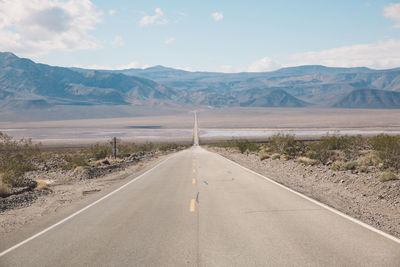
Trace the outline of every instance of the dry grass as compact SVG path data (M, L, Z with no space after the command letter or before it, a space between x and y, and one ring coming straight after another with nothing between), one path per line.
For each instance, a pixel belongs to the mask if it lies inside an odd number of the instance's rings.
M271 155L271 158L274 159L280 159L281 155L277 153L275 153Z
M42 180L38 180L37 183L36 188L35 186L35 190L40 190L44 189L48 187L48 185L47 181Z
M83 172L88 168L83 166L78 166L74 169L74 173L79 173Z
M290 159L288 155L284 154L280 156L280 160L286 160L286 161Z
M270 154L267 153L263 151L259 153L259 159L262 161L271 157Z
M319 163L318 160L311 159L307 157L299 157L295 160L299 163L301 163L307 165L315 165Z
M380 175L379 180L380 182L384 182L388 181L395 180L399 179L396 174L395 174L390 170L386 170L385 172Z
M97 160L95 163L95 167L98 167L102 165L102 160Z
M9 193L9 187L4 183L3 182L2 178L2 174L0 174L0 197L4 197L8 195Z

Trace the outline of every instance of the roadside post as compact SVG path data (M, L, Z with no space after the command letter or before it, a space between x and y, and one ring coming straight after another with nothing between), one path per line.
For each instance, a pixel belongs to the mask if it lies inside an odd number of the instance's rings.
M113 144L113 156L115 160L117 156L117 139L118 138L114 137L112 142Z

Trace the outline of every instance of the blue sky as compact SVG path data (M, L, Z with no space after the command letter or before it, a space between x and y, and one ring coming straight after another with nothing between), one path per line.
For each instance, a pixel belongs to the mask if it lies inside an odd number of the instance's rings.
M114 69L135 67L140 68L157 65L161 65L191 70L223 71L228 72L251 71L270 71L281 67L310 64L350 67L357 66L365 66L378 69L400 67L400 2L392 1L358 1L327 0L233 1L183 1L73 0L64 1L48 0L1 0L0 5L0 50L12 52L51 65Z

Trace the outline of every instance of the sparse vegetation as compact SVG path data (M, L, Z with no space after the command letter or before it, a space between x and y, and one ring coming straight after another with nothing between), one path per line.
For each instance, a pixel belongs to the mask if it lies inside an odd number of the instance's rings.
M305 147L304 147L303 143L299 142L296 141L293 135L276 134L278 135L274 135L268 139L267 149L272 152L276 153L280 155L285 155L289 158L293 158L304 153L304 151Z
M56 171L59 170L73 170L76 174L90 168L106 165L116 164L123 161L136 153L135 160L140 159L147 152L155 151L157 149L162 152L179 149L185 147L174 143L162 145L158 147L149 142L143 144L129 143L118 140L118 158L114 160L109 158L112 154L112 148L111 144L105 143L98 143L88 148L76 149L69 149L49 150L41 152L38 145L33 145L30 139L23 139L17 140L5 134L0 132L0 197L6 197L13 193L15 187L21 187L39 190L47 187L46 183L42 181L37 182L28 178L24 177L26 172L36 170Z
M399 172L400 166L400 135L392 136L385 134L381 134L371 138L364 137L360 135L354 136L326 136L317 141L305 142L296 141L294 136L281 134L277 134L268 138L268 142L260 145L244 140L232 140L217 144L216 146L234 150L236 149L242 153L249 152L258 152L258 158L262 161L270 158L285 160L294 159L298 162L307 165L312 165L321 164L330 166L332 170L341 171L351 171L357 173L362 172L366 173L377 169L384 170L391 168L392 176L385 172L382 179L395 176Z
M224 148L226 149L231 148L235 148L239 150L242 154L246 152L258 152L259 150L259 146L254 142L252 142L248 140L242 140L232 139L232 140L224 142L221 142L215 145L215 146Z
M0 132L0 172L2 176L3 192L5 187L13 187L24 186L25 180L22 178L25 172L35 169L32 163L33 158L38 156L40 152L39 146L33 145L30 139L25 139L15 140L11 137L5 134Z
M384 182L392 180L396 180L398 179L397 175L394 174L392 170L389 169L387 170L383 173L380 175L379 180L380 182Z
M180 146L175 143L170 143L168 144L162 145L158 147L158 150L164 152L170 150L176 149Z
M264 151L260 151L259 154L259 158L261 161L267 159L271 157L271 155Z
M96 143L95 145L91 146L89 150L90 156L96 159L97 160L103 159L112 154L112 149L111 145L105 144Z
M370 143L373 150L376 151L377 155L382 161L384 168L389 168L391 167L396 169L400 169L400 135L392 136L385 134L380 134L370 139Z
M63 169L69 170L70 169L74 169L78 167L85 167L89 166L89 165L83 154L78 154L79 152L76 154L70 155L66 155L64 158L66 162L63 167Z
M3 183L3 178L1 174L0 175L0 197L4 197L9 195L10 191L8 186L6 185L8 184Z

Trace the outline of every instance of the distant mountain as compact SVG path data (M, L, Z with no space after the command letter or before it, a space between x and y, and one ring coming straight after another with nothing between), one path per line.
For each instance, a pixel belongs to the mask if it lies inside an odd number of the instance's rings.
M20 58L11 53L0 53L0 107L11 108L23 108L27 109L32 108L46 108L53 105L119 105L148 104L171 100L176 95L175 91L151 80L117 73L99 72L95 71L79 72L73 71L67 68L54 67L43 64L38 64L28 59Z
M297 107L305 107L311 105L304 101L298 99L289 94L283 90L279 89L275 90L269 91L265 94L259 94L255 95L254 92L250 92L246 91L246 92L251 94L248 101L240 103L240 106L245 107L292 107L290 108Z
M380 108L399 108L398 94L400 93L400 68L387 70L374 70L366 68L333 68L322 66L304 66L285 68L270 72L245 73L192 72L159 66L143 69L109 70L96 70L56 67L36 63L28 59L20 58L11 53L0 53L0 111L5 114L11 110L24 111L38 110L37 114L62 110L64 116L69 110L74 112L74 118L78 118L82 111L91 110L97 115L102 106L109 114L128 114L137 113L150 107L179 109L203 106L224 107L312 107Z
M380 108L378 109L387 108L396 109L400 108L400 92L396 92L379 90L365 89L367 90L355 90L333 105L333 107L344 108Z
M104 72L121 73L150 79L177 90L181 92L180 97L183 102L201 105L235 105L239 102L233 99L238 92L262 88L269 90L281 89L301 100L320 107L326 107L334 104L354 90L361 89L370 89L400 92L400 68L387 70L373 70L365 67L353 68L334 68L315 65L284 68L273 72L245 73L190 72L159 66L143 69L131 69L115 71L102 70Z

